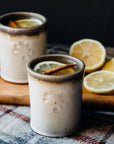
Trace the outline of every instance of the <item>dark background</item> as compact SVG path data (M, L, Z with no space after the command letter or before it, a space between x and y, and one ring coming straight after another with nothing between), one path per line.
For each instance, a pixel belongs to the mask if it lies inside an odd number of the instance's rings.
M0 0L0 15L8 12L21 11L25 11L36 12L41 14L45 16L48 20L48 43L54 43L69 44L69 45L73 43L73 42L83 38L90 38L95 39L101 42L103 45L108 46L114 46L114 0Z

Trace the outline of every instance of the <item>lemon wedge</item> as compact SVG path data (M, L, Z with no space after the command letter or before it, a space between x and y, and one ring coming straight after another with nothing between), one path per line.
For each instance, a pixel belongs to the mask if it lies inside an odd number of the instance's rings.
M102 70L106 70L114 72L114 56L111 60L107 61L103 68L102 69Z

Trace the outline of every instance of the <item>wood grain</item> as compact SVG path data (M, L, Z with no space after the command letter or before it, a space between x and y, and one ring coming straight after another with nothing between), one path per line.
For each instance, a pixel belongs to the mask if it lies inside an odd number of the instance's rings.
M28 85L26 84L18 84L10 83L4 80L0 77L0 103L11 104L16 104L25 105L29 105L30 101L29 100L29 92Z
M29 105L30 104L29 95L29 89L27 84L18 84L10 83L6 81L1 78L0 79L0 103L11 104L25 105ZM82 105L83 109L96 110L114 110L114 95L97 95L89 92L83 88L82 103Z

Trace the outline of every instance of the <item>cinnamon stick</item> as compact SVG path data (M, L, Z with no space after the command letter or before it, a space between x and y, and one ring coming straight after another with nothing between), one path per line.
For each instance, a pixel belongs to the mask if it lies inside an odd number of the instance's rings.
M15 23L14 21L10 20L8 24L8 26L16 28L18 28L18 27Z
M73 63L69 64L67 64L56 68L50 69L52 70L48 70L42 73L46 74L51 74L58 71L71 67L75 66L75 64Z

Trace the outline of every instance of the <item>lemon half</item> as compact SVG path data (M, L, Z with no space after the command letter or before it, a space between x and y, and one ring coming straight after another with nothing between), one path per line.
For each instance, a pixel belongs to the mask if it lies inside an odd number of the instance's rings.
M82 62L83 60L86 66L85 69L85 72L90 73L88 72L92 72L102 67L105 61L106 55L106 51L103 45L98 41L91 39L83 39L81 40L80 40L76 42L74 42L71 46L69 51L69 55L76 57L82 60Z
M93 72L89 74L86 76L85 76L83 84L86 89L91 92L99 94L103 94L114 93L114 72L103 70L99 71Z

